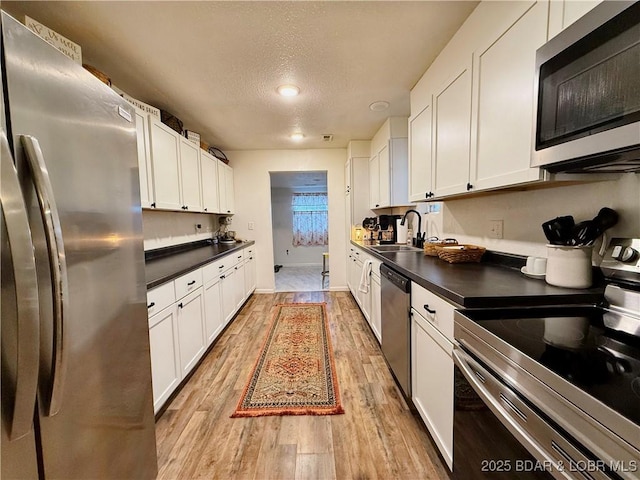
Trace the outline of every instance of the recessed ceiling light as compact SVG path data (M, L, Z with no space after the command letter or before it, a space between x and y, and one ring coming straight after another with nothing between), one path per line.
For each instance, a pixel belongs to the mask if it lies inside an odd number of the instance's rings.
M299 87L298 87L294 85L282 85L277 88L278 93L282 96L289 97L296 96L298 95L300 91Z
M376 101L369 105L370 110L375 111L381 111L385 110L390 106L389 102L385 101Z
M297 132L299 133L294 133L289 137L293 140L296 141L300 141L304 139L304 134Z

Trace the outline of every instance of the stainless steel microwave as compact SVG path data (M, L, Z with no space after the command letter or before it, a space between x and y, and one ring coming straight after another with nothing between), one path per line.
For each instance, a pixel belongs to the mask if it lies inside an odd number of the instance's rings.
M537 102L532 166L542 167L552 173L619 172L640 172L640 1L605 1L588 13L536 51L536 94Z

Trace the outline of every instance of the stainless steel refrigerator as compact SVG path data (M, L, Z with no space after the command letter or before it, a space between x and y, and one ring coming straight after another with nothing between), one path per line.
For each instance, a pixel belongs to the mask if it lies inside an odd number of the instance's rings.
M157 470L145 284L142 225L137 164L135 118L132 108L99 80L2 11L2 75L1 228L1 303L2 409L1 478L88 479L155 478Z

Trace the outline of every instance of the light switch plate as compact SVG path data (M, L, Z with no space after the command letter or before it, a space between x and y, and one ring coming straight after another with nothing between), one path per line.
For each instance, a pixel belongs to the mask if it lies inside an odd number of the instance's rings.
M255 226L255 223L253 222L248 222L248 229L250 230L254 230Z

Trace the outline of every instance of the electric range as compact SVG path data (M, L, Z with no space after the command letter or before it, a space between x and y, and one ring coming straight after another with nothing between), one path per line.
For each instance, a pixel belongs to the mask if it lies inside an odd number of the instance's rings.
M454 353L454 360L484 403L536 460L546 466L544 474L559 478L640 478L640 253L640 239L612 239L601 265L607 284L603 301L596 305L545 306L501 309L472 309L456 312L454 333L457 343Z

